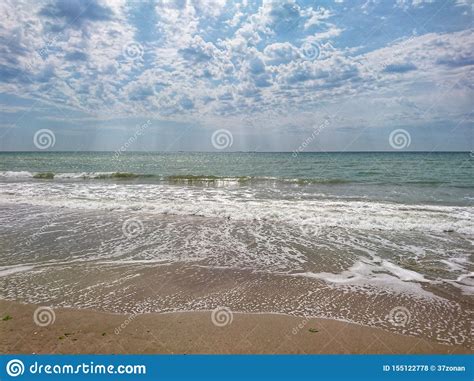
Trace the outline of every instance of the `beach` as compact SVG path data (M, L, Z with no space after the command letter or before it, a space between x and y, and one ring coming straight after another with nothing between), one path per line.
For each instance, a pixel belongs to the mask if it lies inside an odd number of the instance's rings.
M0 2L0 88L0 379L69 378L138 380L370 380L399 379L434 380L474 379L474 200L474 65L473 0L352 1L268 0L252 1L156 0L146 1L86 0L21 0Z
M1 316L10 315L12 320L0 321L1 353L106 354L191 354L333 354L391 354L395 353L416 354L432 353L443 354L456 354L471 353L470 348L458 345L445 345L422 339L387 332L383 330L339 321L313 318L306 319L276 314L247 314L235 313L231 322L221 327L212 324L212 312L194 312L130 315L103 313L92 311L60 308L55 310L55 322L47 327L38 327L32 317L39 306L0 301Z
M2 322L2 329L23 318L29 324L6 331L6 352L15 351L18 335L31 337L34 306L45 306L58 313L54 323L37 332L46 335L50 346L28 348L26 342L16 349L27 352L74 349L64 346L65 333L76 332L72 321L81 321L82 332L100 332L125 344L125 352L139 351L138 344L150 352L199 353L300 353L439 353L472 350L472 291L473 183L469 175L469 154L428 155L352 154L345 156L308 155L296 163L290 154L188 154L158 155L152 160L145 154L130 155L123 172L109 172L116 159L109 154L49 154L46 162L32 154L5 154L0 169L0 299L5 313L13 317ZM137 327L110 334L129 315L159 331L157 320L170 328L157 346L147 345L146 332ZM301 177L301 168L320 165L323 161L326 175ZM256 327L258 340L247 346L234 343ZM76 351L101 352L102 338L94 344ZM383 172L394 161L401 177ZM192 344L189 348L184 338L176 339L182 325ZM212 312L229 324L208 321ZM210 346L198 335L202 333L217 343ZM454 169L448 178L449 162Z

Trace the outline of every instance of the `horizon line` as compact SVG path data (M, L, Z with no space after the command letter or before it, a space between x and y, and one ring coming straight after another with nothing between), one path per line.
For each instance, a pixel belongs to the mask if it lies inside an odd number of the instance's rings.
M150 151L145 150L141 151L121 151L120 154L143 153L214 153L218 154L241 153L284 153L301 155L299 154L330 153L465 153L469 154L473 152L473 150L449 150L429 151L421 150L417 151L411 150L393 150L381 151L383 150L366 151L362 150L358 151L305 151L301 152L295 151L227 151L223 150L203 151L194 151L190 150L183 151L179 150L173 151ZM59 151L51 150L16 150L8 151L0 150L0 154L5 153L110 153L114 154L120 151L103 150L63 150Z

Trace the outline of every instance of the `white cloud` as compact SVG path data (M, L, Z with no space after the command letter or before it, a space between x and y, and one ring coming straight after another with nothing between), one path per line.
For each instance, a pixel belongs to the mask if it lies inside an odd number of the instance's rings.
M312 115L330 110L334 113L343 104L346 108L338 123L347 123L351 116L361 124L374 125L381 122L372 110L385 110L387 121L434 118L465 113L471 93L468 78L471 84L474 43L472 30L441 34L433 33L397 40L384 46L359 54L355 48L341 48L344 44L331 43L345 32L345 27L334 24L333 12L323 8L303 7L293 1L267 2L250 13L251 4L230 4L223 1L207 2L158 1L154 8L158 38L153 42L136 40L140 27L130 22L127 1L110 1L99 6L110 8L112 17L103 22L91 19L77 27L69 27L54 33L54 20L38 16L44 4L5 2L1 4L0 38L4 42L0 62L4 66L2 91L19 95L27 94L61 106L68 106L98 117L154 116L169 120L215 124L227 118L235 123L243 123L243 115L258 121L277 114L271 126L284 125L291 120L310 123ZM130 43L139 43L143 49L143 57L134 61L124 57L123 48ZM301 49L304 43L318 43L319 54L313 59L304 58ZM437 102L442 104L426 116L422 112ZM219 22L228 27L227 33L219 33ZM368 94L374 99L372 105L365 102ZM37 51L46 48L44 59Z

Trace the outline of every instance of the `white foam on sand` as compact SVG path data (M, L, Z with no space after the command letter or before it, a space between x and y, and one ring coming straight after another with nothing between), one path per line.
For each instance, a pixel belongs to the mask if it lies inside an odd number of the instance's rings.
M451 281L450 283L455 286L461 289L463 293L463 294L473 296L474 294L474 272L471 272L467 274L463 274L457 277L456 281Z
M21 272L25 272L33 269L35 267L33 266L18 265L14 265L12 266L1 266L0 269L0 277L2 277Z
M257 197L250 189L229 189L177 186L158 184L109 184L87 183L34 183L0 183L0 202L11 203L22 203L78 209L103 210L143 211L148 213L229 218L239 220L272 220L309 228L342 227L340 228L392 231L420 231L474 235L474 208L469 206L406 205L383 202L374 202L350 200L312 200Z
M386 288L397 291L408 292L419 295L422 294L428 297L435 296L422 288L419 282L428 282L423 275L413 271L405 269L397 265L385 260L381 261L369 261L366 259L361 259L356 262L348 269L337 274L324 272L316 273L308 272L292 274L295 276L317 278L336 285L356 285L360 286L367 285L376 286L380 288Z
M452 285L467 290L471 286L467 280L454 281L455 277L465 273L468 266L462 266L462 257L468 255L466 243L474 233L474 208L469 206L410 205L352 200L284 198L264 197L254 189L249 187L221 189L217 188L178 186L166 184L107 184L87 182L20 182L0 182L0 203L44 206L49 209L66 208L78 210L125 211L146 215L164 214L182 216L221 218L249 224L259 221L272 227L272 231L253 229L251 233L255 248L251 250L222 222L219 236L224 239L214 242L211 238L216 229L196 229L192 223L187 231L182 223L161 226L162 232L150 232L133 240L105 243L97 252L97 259L104 261L118 259L124 260L181 261L208 261L211 265L288 272L299 271L297 275L315 277L334 284L370 284L418 292L422 292L421 284L429 281L424 275L398 264L393 258L400 252L414 260L431 256L457 273L451 277ZM312 253L322 252L365 254L349 268L347 261L341 261L346 270L336 274L328 272L309 272L303 265ZM126 252L141 252L138 258L122 257ZM336 257L321 264L337 262ZM382 251L389 252L391 256L380 255ZM288 242L299 245L286 245L281 242ZM456 247L461 238L463 243Z

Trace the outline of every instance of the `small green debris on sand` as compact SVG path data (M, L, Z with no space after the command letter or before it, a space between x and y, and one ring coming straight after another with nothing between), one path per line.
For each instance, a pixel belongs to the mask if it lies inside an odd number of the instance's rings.
M53 179L55 175L54 174L53 172L45 172L43 173L38 173L33 176L33 178L38 179Z
M59 340L63 340L64 338L64 336L62 336L58 337Z
M309 331L309 332L314 333L316 333L320 331L314 328L310 328Z
M2 321L7 321L12 319L12 316L8 315L5 315L2 319Z
M107 334L104 332L103 331L102 336L105 336Z

